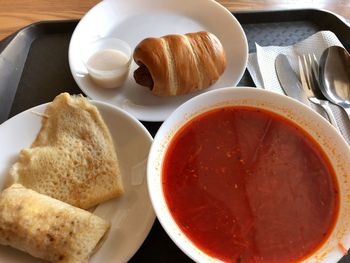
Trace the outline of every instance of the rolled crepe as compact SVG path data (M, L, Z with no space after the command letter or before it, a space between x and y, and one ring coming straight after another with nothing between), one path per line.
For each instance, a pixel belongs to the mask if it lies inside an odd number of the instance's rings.
M61 201L25 188L19 184L14 184L3 191L0 195L0 244L7 245L29 253L33 256L53 262L68 263L78 263L88 262L89 258L99 246L109 228L109 224L104 220L89 212L72 206Z

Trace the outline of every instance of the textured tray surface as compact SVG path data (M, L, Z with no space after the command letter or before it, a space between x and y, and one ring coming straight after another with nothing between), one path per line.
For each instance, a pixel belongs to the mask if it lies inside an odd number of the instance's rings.
M8 48L16 42L23 41L29 48L24 55L24 60L16 65L18 77L11 81L0 76L0 97L5 95L8 87L15 87L13 97L7 97L8 108L3 108L0 104L0 123L8 118L36 105L50 101L58 94L64 91L74 94L81 93L70 72L68 61L68 48L71 35L78 21L68 22L44 22L33 25L21 31L20 37L13 37L0 42L0 52L8 44ZM261 45L290 45L306 38L319 30L331 30L336 34L346 48L350 48L350 28L334 15L315 10L301 10L297 11L284 11L245 13L234 14L242 25L248 39L250 52L255 52L255 41ZM175 245L163 230L157 220L149 235L140 249L129 262L192 262ZM238 85L242 86L254 86L247 70ZM154 136L161 123L142 122ZM341 259L341 263L350 262L350 257ZM3 70L0 59L0 72ZM3 51L2 55L10 56L11 52L6 55ZM11 56L4 59L11 60ZM272 17L275 22L270 22Z

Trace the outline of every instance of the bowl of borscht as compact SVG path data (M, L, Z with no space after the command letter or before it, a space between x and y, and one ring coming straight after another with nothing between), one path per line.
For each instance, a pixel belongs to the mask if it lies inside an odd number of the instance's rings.
M327 120L301 103L286 96L260 89L245 87L228 87L199 95L184 103L173 112L162 125L155 136L148 159L147 170L148 187L152 203L160 223L176 245L192 259L197 262L265 262L269 263L300 262L336 262L345 255L350 245L350 149L344 140Z

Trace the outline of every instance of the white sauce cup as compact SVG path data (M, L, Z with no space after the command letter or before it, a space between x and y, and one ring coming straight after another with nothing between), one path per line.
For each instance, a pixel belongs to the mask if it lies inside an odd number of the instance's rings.
M101 88L117 88L122 86L127 78L129 73L132 55L132 51L128 43L122 40L115 38L108 38L99 39L88 44L83 53L83 62L92 80Z

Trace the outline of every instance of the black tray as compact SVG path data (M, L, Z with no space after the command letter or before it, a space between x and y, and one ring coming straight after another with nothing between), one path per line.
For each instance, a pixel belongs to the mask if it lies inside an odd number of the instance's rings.
M33 24L8 37L0 42L0 123L13 116L31 107L50 101L60 93L66 91L72 94L81 93L70 72L68 61L68 47L71 36L78 21L54 21ZM346 49L350 50L350 27L339 17L331 13L319 10L305 9L303 10L288 10L233 13L240 22L247 36L249 44L249 52L255 52L255 41L261 45L290 45L300 41L321 30L329 30L335 33ZM189 258L179 250L164 231L157 220L156 221L148 237L130 262L192 262ZM142 122L154 137L161 123L157 122ZM247 70L238 85L242 86L255 86ZM350 256L342 258L341 263L350 263Z

